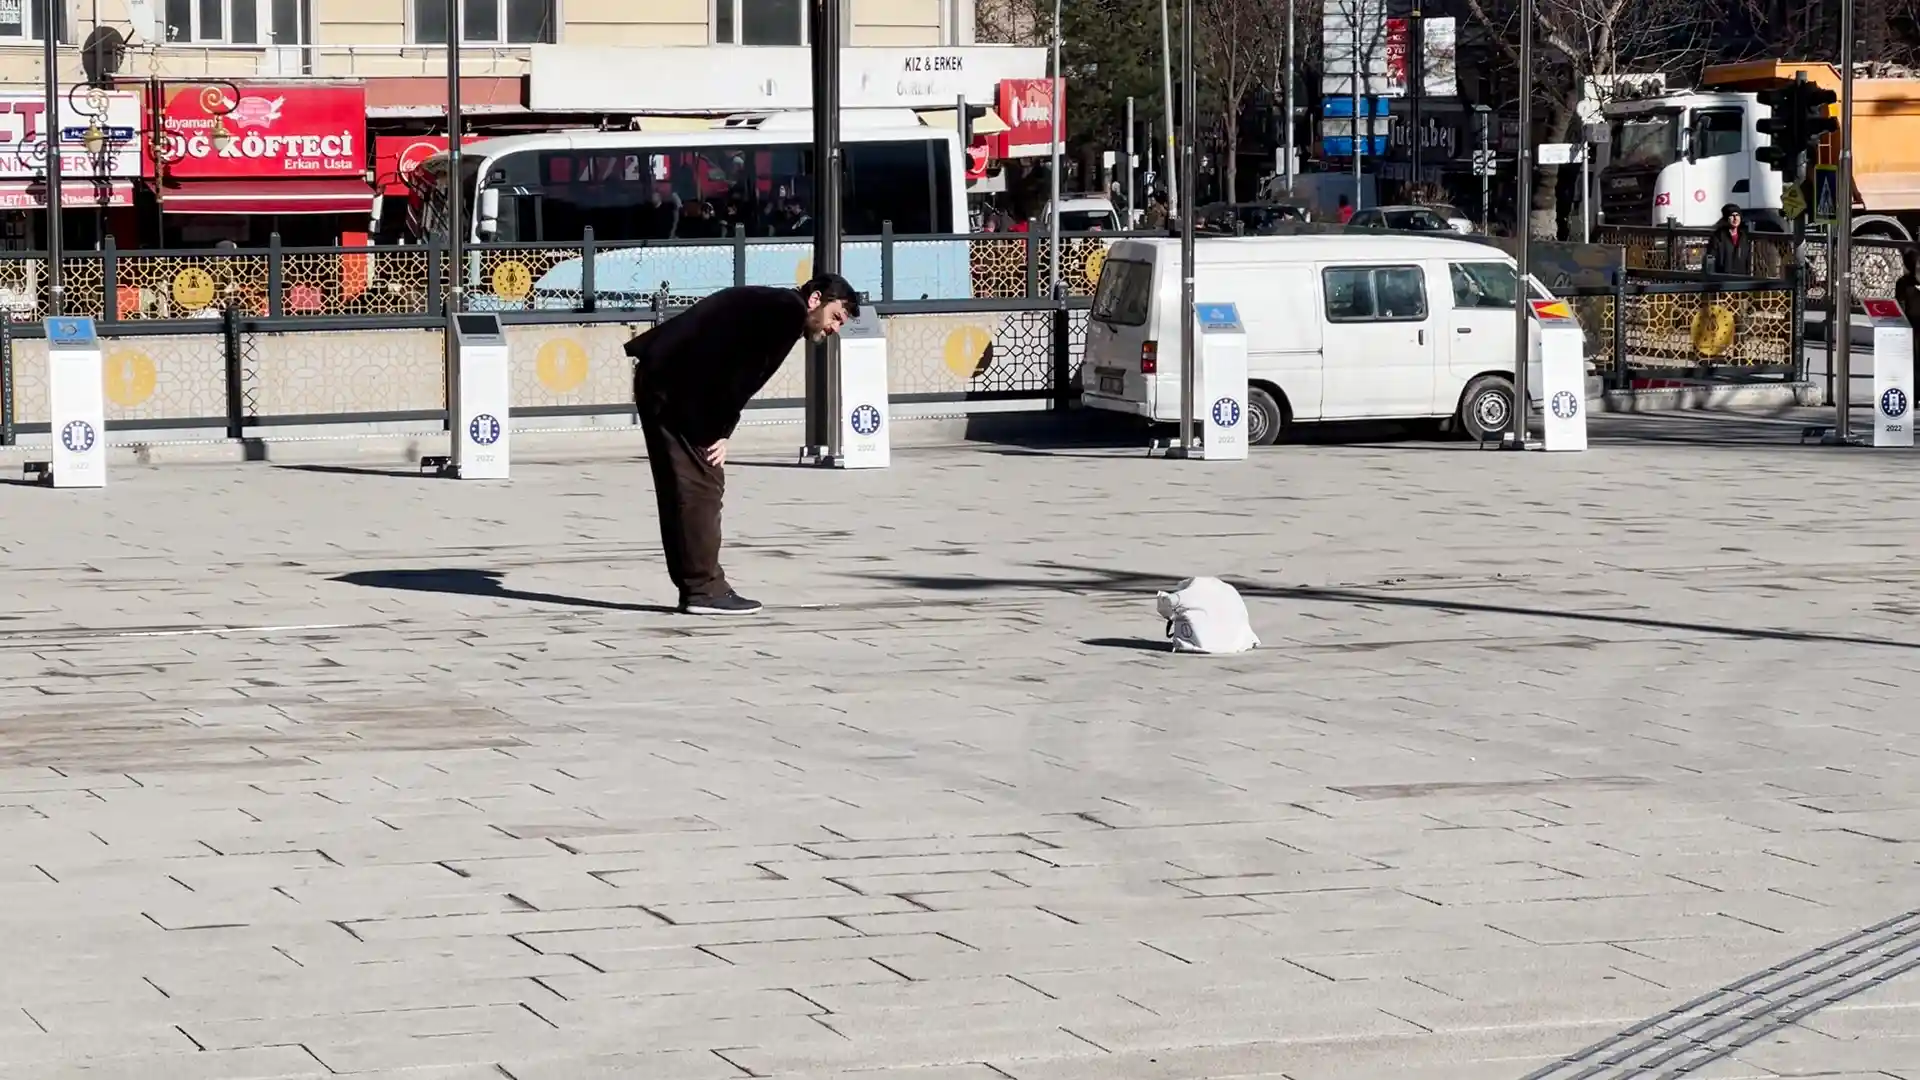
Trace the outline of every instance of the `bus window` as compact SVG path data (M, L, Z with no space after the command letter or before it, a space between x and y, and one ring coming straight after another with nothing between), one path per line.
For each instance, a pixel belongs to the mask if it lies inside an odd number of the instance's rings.
M895 234L924 235L951 231L950 211L951 195L946 143L930 140L846 143L845 233L850 236L880 236L883 222L891 221Z
M755 237L812 235L814 189L811 145L806 143L753 141L751 131L740 142L693 146L652 143L641 134L629 145L569 146L560 139L548 149L530 147L492 160L487 185L502 191L499 242L578 243L590 227L597 241L609 244L674 238L708 239L731 235L736 227ZM943 234L954 228L951 205L959 178L946 139L898 139L845 143L845 229L848 236L877 236L886 221L901 235ZM414 173L428 188L421 218L409 233L444 228L435 204L444 205L444 159L433 159ZM473 188L470 178L463 194L463 216L471 222Z

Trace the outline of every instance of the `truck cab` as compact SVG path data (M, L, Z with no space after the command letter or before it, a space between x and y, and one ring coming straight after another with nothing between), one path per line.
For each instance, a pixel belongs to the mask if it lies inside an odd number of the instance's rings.
M1780 175L1755 158L1756 150L1767 143L1755 124L1770 114L1754 93L1705 91L1670 94L1610 104L1605 110L1612 158L1600 173L1600 209L1605 222L1622 225L1667 225L1706 228L1717 224L1722 206L1729 203L1742 207L1758 229L1785 229L1780 209L1783 192Z

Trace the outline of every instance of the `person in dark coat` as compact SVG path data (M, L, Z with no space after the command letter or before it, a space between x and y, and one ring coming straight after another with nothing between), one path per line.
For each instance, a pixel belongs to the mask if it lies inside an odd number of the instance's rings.
M1913 357L1916 370L1920 370L1920 268L1920 252L1913 248L1908 248L1902 252L1905 273L1894 284L1894 296L1910 326L1914 328L1913 339Z
M1743 227L1742 210L1733 204L1723 206L1721 219L1714 229L1709 242L1707 272L1721 275L1746 277L1751 275L1751 231Z
M653 477L668 573L679 591L679 610L690 615L744 615L758 612L763 605L740 596L729 583L719 562L726 445L750 399L771 379L803 336L816 343L838 332L846 320L859 315L859 296L842 276L823 273L797 289L740 285L712 294L679 315L633 338L624 349L635 361L635 399Z

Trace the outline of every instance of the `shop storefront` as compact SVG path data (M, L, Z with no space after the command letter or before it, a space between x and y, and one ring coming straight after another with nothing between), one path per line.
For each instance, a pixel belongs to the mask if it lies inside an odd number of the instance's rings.
M374 195L367 182L365 89L359 84L251 83L169 84L162 92L159 152L153 188L159 211L163 246L193 248L228 242L244 247L265 246L276 232L286 246L309 246L364 243Z
M1004 79L997 84L995 95L998 117L1004 121L1004 130L983 138L991 166L991 183L974 185L975 194L996 193L999 208L1022 220L1041 215L1050 192L1049 170L1055 150L1055 81L1044 78ZM1066 92L1062 81L1057 105L1064 110ZM1059 121L1064 132L1064 112Z
M130 236L135 233L134 187L143 170L140 148L141 98L135 93L90 91L78 87L60 102L63 239L70 250L95 249L104 235ZM47 242L46 101L41 92L18 89L0 91L0 249L42 250Z

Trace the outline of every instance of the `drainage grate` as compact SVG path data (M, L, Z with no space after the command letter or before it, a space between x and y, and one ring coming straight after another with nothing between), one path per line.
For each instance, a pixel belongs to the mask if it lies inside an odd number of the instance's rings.
M1522 1078L1535 1080L1673 1080L1742 1049L1814 1013L1920 967L1920 909L1861 930L1728 985L1633 1026L1601 1042Z

